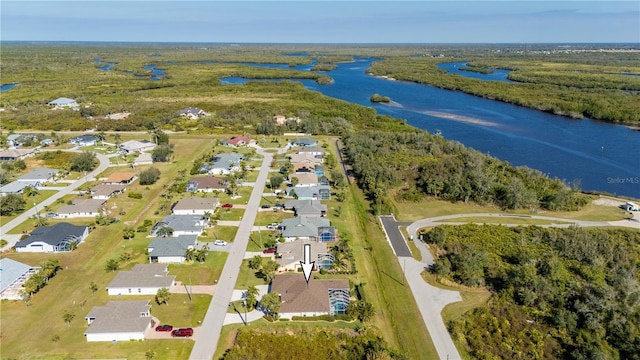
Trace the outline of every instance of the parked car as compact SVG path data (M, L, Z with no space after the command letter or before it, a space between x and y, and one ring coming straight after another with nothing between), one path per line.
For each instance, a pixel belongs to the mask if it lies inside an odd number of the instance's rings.
M233 206L233 204L227 203L224 204L220 207L225 208L232 208Z
M266 204L265 204L260 207L263 209L269 209L270 207L270 205Z
M57 217L58 215L57 213L51 212L47 212L45 215L45 217Z
M277 229L280 224L278 223L272 223L268 225L267 224L267 229Z
M160 325L155 328L155 331L160 332L168 332L173 330L173 326L171 325Z
M191 328L180 328L175 330L174 329L171 333L171 336L176 337L189 337L193 335L193 329Z
M215 240L213 244L217 246L223 246L227 245L227 242L222 240Z
M276 248L269 248L262 251L264 252L262 253L267 254L275 254L276 252Z
M284 204L283 204L278 203L274 205L274 208L280 209L284 209L285 208Z

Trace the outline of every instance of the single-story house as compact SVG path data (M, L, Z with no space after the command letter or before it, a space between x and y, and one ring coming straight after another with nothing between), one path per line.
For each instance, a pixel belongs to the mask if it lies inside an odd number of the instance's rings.
M31 148L27 149L14 149L4 150L0 151L0 161L12 161L26 158L35 155L37 150L36 148Z
M129 140L120 144L120 148L128 153L138 152L141 153L147 151L151 151L155 149L157 145L153 142L146 140L139 141L137 140Z
M148 153L140 153L134 161L133 164L135 166L152 164L153 162L152 154Z
M46 139L43 139L39 142L40 146L45 146L52 145L54 142L54 140L49 138L44 138Z
M40 267L34 267L8 258L0 259L0 268L1 272L0 281L0 300L21 300L20 291L22 289L22 285L35 273L39 271Z
M291 141L291 145L293 146L310 147L316 147L318 144L316 140L310 138L304 137Z
M84 199L76 200L70 205L65 205L61 207L57 210L58 218L67 218L90 217L94 217L98 216L101 212L106 213L105 205L107 200L101 199L91 199Z
M26 188L30 187L39 188L42 184L37 181L14 181L12 182L0 187L0 196L4 196L10 194L19 194L23 193Z
M68 98L62 97L51 101L47 103L48 105L53 106L56 108L74 108L78 107L76 100Z
M100 139L98 136L87 134L79 136L71 138L69 142L75 145L80 147L87 146L92 146L96 144Z
M280 295L281 303L279 314L282 318L287 318L291 319L294 316L311 316L345 314L350 301L350 288L349 281L345 279L319 280L311 278L307 284L303 274L280 274L275 277L270 287L270 291Z
M281 223L282 230L280 231L285 241L304 240L334 241L336 237L336 229L330 226L330 221L321 217L306 217L298 216L293 218L284 219Z
M297 187L306 187L318 185L318 176L314 173L297 173L295 174L290 175L290 179L295 178L293 177L298 178L298 183L294 186Z
M238 147L254 144L257 142L255 140L244 136L233 136L228 140L224 141L225 145L232 147Z
M16 252L59 252L72 251L78 245L83 242L88 235L88 226L78 226L64 222L58 223L52 226L46 226L35 228L27 238L18 242L15 246Z
M89 326L84 333L87 340L87 342L144 340L145 331L151 328L152 324L152 319L150 313L151 304L149 300L127 300L125 301L110 301L104 306L96 306L85 317Z
M13 147L17 148L23 146L25 143L28 146L38 142L39 134L23 133L18 134L9 134L6 139L6 143L10 148Z
M311 147L304 147L298 150L296 154L310 154L314 156L322 158L324 153L324 149L321 147L317 146L313 146Z
M24 134L17 134L13 133L15 134L9 134L6 138L7 145L10 147L19 147L22 145L20 139L23 135Z
M321 204L319 200L289 200L284 202L285 209L292 209L296 216L311 217L320 217L325 216L327 211L327 207L325 204Z
M327 247L325 243L305 240L297 240L291 242L279 243L277 246L277 255L275 260L280 266L278 271L295 271L301 267L300 261L304 261L304 245L308 243L311 247L311 261L313 261L315 270L322 268L328 269L335 260L332 255L328 253Z
M192 120L198 119L201 116L209 116L210 114L201 109L192 107L188 107L178 111L178 115L186 118Z
M329 200L331 196L330 187L325 185L315 185L313 186L295 186L293 189L295 196L298 200Z
M215 210L219 204L219 198L213 198L188 197L190 198L184 198L180 200L176 203L172 209L172 213L175 215L205 215L205 213L209 213L213 214Z
M175 282L175 276L168 276L168 265L164 264L136 264L130 271L119 271L111 282L107 286L107 290L108 294L113 296L124 295L156 295L159 289L164 288L169 289Z
M195 192L199 191L206 192L222 191L226 191L227 187L226 181L224 178L211 176L206 176L204 177L195 177L191 178L187 184L186 191L189 192Z
M201 235L205 227L209 226L208 219L202 215L168 215L161 221L155 224L151 231L150 235L155 237L158 236L158 231L164 227L172 229L171 237L175 237L183 235Z
M323 163L323 160L322 155L314 155L313 153L307 152L297 152L299 153L291 154L290 159L291 163L295 164L302 163L306 163L316 165L314 164L319 164Z
M200 168L200 172L203 173L205 172L211 175L226 175L230 174L234 172L240 171L240 162L245 159L243 154L235 153L221 153L212 158L212 163L203 164Z
M104 184L126 184L124 185L130 184L137 179L137 174L134 172L118 172L111 174L104 182Z
M107 114L105 117L110 120L123 120L127 118L127 117L132 114L129 112L121 112L119 113Z
M273 119L277 126L278 125L284 125L286 122L286 117L283 115L276 115L272 117L274 118Z
M293 164L293 170L294 174L313 173L315 173L315 164L304 162L300 163L297 163ZM291 175L294 176L296 175Z
M47 168L41 167L43 168L37 168L33 170L28 173L21 176L17 179L17 181L46 183L47 182L55 182L55 178L59 171L54 169Z
M92 199L106 200L123 192L126 190L126 185L122 185L120 184L116 185L110 184L100 184L90 189Z
M191 248L195 248L198 244L197 239L197 235L182 235L174 238L165 238L161 237L153 239L147 247L149 262L152 263L184 263L186 260L186 251Z

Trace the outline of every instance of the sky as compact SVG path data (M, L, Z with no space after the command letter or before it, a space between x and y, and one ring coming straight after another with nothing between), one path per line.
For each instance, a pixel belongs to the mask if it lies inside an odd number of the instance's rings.
M640 43L640 1L411 1L310 1L218 1L212 0L190 1L163 1L153 0L131 1L59 1L1 0L0 5L0 41L86 41L248 43L588 43L600 42Z

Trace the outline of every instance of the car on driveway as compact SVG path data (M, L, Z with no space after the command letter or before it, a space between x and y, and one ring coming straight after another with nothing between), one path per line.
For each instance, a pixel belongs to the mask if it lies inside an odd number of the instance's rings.
M193 329L191 328L180 328L175 330L174 329L171 333L171 336L176 337L189 337L193 335Z
M168 332L173 330L173 326L171 325L160 325L155 328L156 333L157 332Z
M227 203L224 204L220 206L223 208L232 208L233 206L233 204Z
M269 248L262 251L264 252L262 253L267 254L275 254L276 252L276 248Z
M269 209L270 207L270 205L266 204L265 204L260 207L263 209Z
M226 241L220 240L215 240L213 244L216 246L226 246L228 243Z
M56 213L52 212L48 212L43 216L51 218L52 217L56 217L59 215Z

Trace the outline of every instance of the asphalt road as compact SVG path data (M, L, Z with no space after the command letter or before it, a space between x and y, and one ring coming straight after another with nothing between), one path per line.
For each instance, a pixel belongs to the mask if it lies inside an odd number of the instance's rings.
M93 171L72 183L45 200L28 210L18 216L0 227L0 236L4 235L25 221L32 216L36 214L36 209L42 212L45 206L51 205L60 198L71 193L80 186L91 180L110 166L110 161L108 157L102 154L95 153L100 163ZM2 237L9 242L1 249L3 251L9 249L15 245L18 237L11 236L9 237Z
M396 221L393 215L389 216L381 216L379 217L381 221L388 240L396 256L401 257L412 257L411 251L408 247L404 238L399 229L399 226L406 226L412 223L400 223Z
M191 353L189 359L194 360L207 360L212 359L218 344L222 327L238 276L241 264L245 254L251 232L260 206L260 202L268 176L271 162L273 158L273 153L264 152L258 147L257 152L264 157L259 173L238 230L215 291Z

